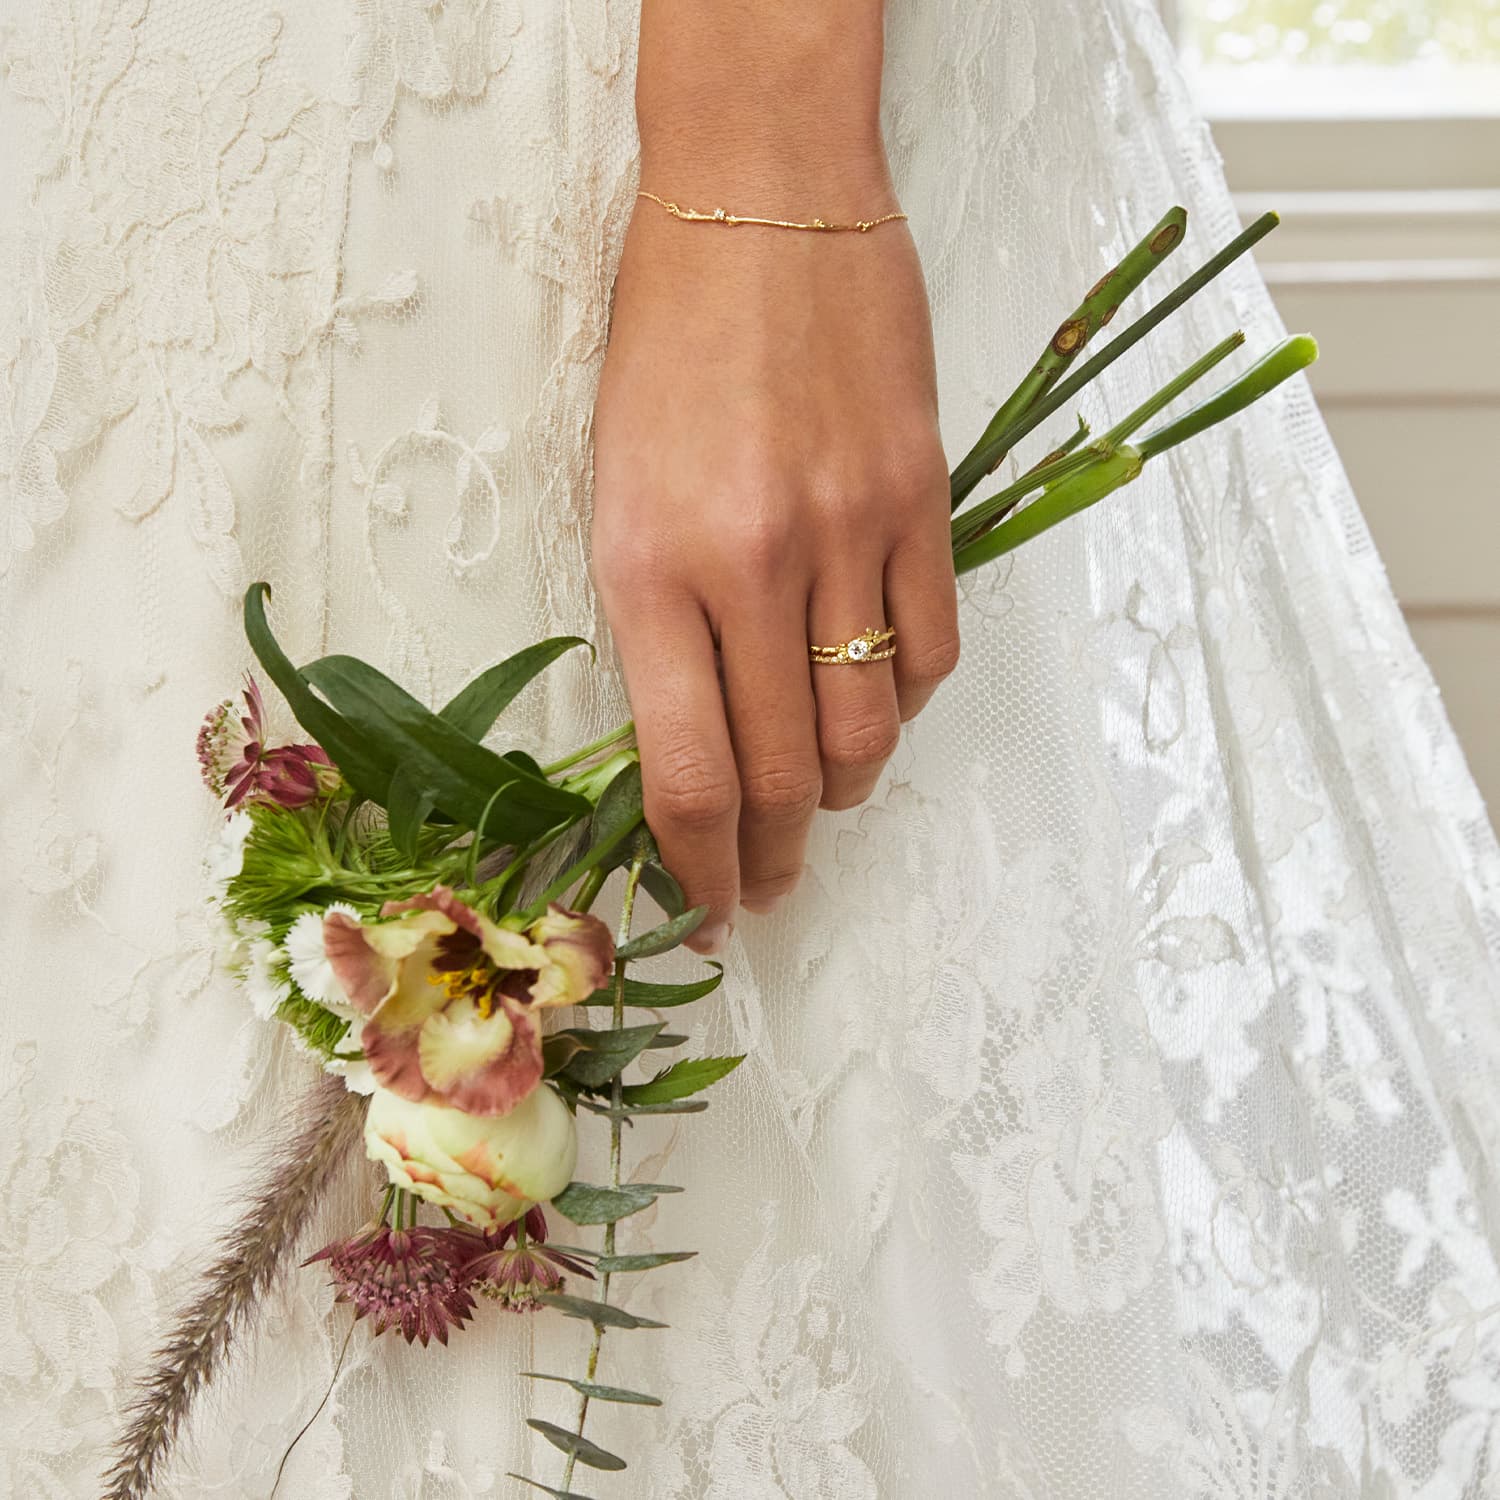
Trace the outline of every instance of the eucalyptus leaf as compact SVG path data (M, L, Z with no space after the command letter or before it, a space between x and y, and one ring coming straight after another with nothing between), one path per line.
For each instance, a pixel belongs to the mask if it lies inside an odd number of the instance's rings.
M430 788L442 809L472 827L477 826L493 796L500 793L494 810L512 841L529 840L589 813L587 802L476 743L375 669L350 656L327 656L307 665L302 672L357 729Z
M244 600L244 626L247 638L259 662L287 702L298 722L327 753L362 798L383 807L397 763L387 750L368 741L355 725L313 693L305 676L288 660L270 629L265 613L265 600L270 596L270 585L256 581L247 589Z
M636 1316L613 1304L554 1292L537 1294L537 1300L544 1305L551 1307L567 1316L590 1322L595 1326L628 1330L642 1328L651 1329L666 1328L666 1324L653 1320Z
M548 1043L566 1039L575 1042L578 1049L561 1069L571 1082L584 1089L601 1088L614 1078L644 1050L652 1044L664 1027L665 1022L652 1022L645 1025L595 1031L579 1028L555 1033Z
M643 887L669 917L680 916L686 908L686 898L676 879L656 860L651 860L642 866L640 879Z
M593 1400L652 1406L661 1406L661 1399L651 1395L570 1377L525 1371L523 1377L566 1383L582 1394Z
M626 1086L620 1091L625 1104L651 1104L682 1099L708 1087L734 1070L743 1060L743 1055L728 1057L713 1057L681 1061L672 1065L647 1083Z
M723 965L712 963L715 972L709 979L682 984L653 983L626 978L624 1002L627 1006L651 1009L667 1008L689 1004L711 993L723 983ZM613 1005L614 993L611 986L596 991L582 1003L591 1006Z
M576 1224L585 1225L611 1223L647 1208L654 1202L657 1194L634 1185L623 1185L619 1188L603 1187L574 1181L551 1200L552 1208Z
M523 687L560 656L578 646L586 646L594 656L594 648L583 637L567 636L550 638L530 646L483 672L464 687L441 711L442 717L472 740L480 741Z
M506 1476L515 1479L551 1496L556 1500L593 1500L593 1498L574 1491L563 1491L510 1470Z
M697 1255L696 1251L664 1252L602 1256L594 1262L596 1270L606 1274L643 1271L691 1259Z
M526 1423L561 1451L575 1456L578 1461L592 1468L608 1471L620 1471L627 1467L625 1460L573 1432L541 1419L528 1418Z
M566 1032L560 1032L544 1038L543 1044L544 1076L550 1079L558 1077L578 1055L586 1050L586 1045L578 1035Z
M653 956L675 948L700 925L708 910L707 906L699 906L683 913L630 941L616 950L616 960L633 960Z
M617 1108L610 1104L577 1097L575 1102L596 1114L613 1119L629 1120L638 1115L661 1115L699 1113L709 1108L709 1100L688 1098L651 1104L623 1105Z

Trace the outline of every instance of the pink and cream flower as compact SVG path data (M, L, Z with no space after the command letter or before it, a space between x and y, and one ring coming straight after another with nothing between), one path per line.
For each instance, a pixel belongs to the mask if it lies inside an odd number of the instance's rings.
M324 946L332 970L353 1008L365 1019L360 1045L378 1084L410 1102L433 1101L477 1116L505 1116L532 1093L544 1074L539 1010L580 1002L605 982L613 963L613 941L599 919L554 905L524 932L493 922L458 898L451 889L439 885L429 892L382 907L383 922L362 922L334 910L324 916Z
M577 1127L571 1110L550 1086L537 1087L517 1109L502 1117L481 1117L434 1103L413 1103L381 1088L372 1096L365 1123L366 1155L384 1166L390 1182L484 1229L509 1224L536 1203L550 1199L570 1183L577 1158Z

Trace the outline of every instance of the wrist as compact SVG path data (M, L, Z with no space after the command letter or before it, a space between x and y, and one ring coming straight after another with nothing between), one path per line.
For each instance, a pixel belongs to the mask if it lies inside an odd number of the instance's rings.
M827 217L847 210L864 216L885 204L890 191L879 119L883 42L881 0L758 0L754 7L703 6L700 0L646 0L642 17L637 103L643 185L688 204L698 198L746 204L746 195L770 194L778 199L788 190L809 193L818 200L809 212Z

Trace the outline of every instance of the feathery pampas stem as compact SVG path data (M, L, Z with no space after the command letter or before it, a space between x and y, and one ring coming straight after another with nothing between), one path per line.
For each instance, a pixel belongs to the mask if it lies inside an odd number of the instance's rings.
M145 1500L195 1399L216 1373L236 1335L290 1256L322 1192L360 1136L366 1099L347 1090L340 1078L325 1076L309 1093L298 1129L275 1151L244 1214L223 1243L221 1254L203 1277L199 1293L180 1314L155 1356L128 1409L128 1423L116 1442L102 1500Z

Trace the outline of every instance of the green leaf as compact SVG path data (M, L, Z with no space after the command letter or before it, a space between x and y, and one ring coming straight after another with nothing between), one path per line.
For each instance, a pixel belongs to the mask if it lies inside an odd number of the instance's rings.
M332 1013L323 1006L294 991L278 1004L276 1011L276 1017L294 1027L310 1047L325 1058L331 1058L349 1030L350 1023Z
M522 1373L523 1377L566 1383L580 1393L594 1400L653 1406L659 1406L663 1403L658 1397L625 1389L570 1377L527 1371Z
M617 1075L658 1037L666 1022L652 1023L606 1031L577 1028L556 1032L550 1041L565 1037L576 1042L581 1050L569 1058L562 1070L571 1082L585 1089L601 1088Z
M692 1003L717 989L723 982L723 968L721 964L710 963L716 972L709 979L683 984L650 983L626 978L624 1002L627 1006L655 1009L675 1007ZM583 1004L591 1006L608 1006L613 1004L613 987L606 987L595 991Z
M630 941L616 950L616 959L629 961L660 954L676 947L700 925L708 910L707 906L698 906L680 915Z
M538 1301L568 1316L591 1322L594 1326L621 1329L654 1329L668 1327L664 1323L636 1316L613 1304L559 1293L541 1293L536 1297Z
M509 839L521 843L588 814L588 803L476 743L375 669L350 656L327 656L307 665L302 672L362 734L405 767L434 793L439 807L472 828L478 825L494 793L500 793L494 810Z
M298 722L329 755L343 775L363 798L383 807L397 762L386 751L370 743L344 716L313 693L305 677L284 654L271 631L265 615L265 600L270 596L270 585L255 581L246 591L244 602L244 625L247 638L261 665L286 700Z
M643 865L640 878L643 887L669 917L680 916L686 908L686 898L676 879L658 862L653 861Z
M581 877L597 868L608 871L620 862L620 851L625 848L634 823L628 821L631 799L627 790L602 825L597 809L590 832L590 844L584 853L531 902L524 914L529 918L539 916L551 901L562 895ZM638 783L639 766L637 761L615 780L629 780L632 770ZM600 809L614 788L612 782L601 800Z
M619 848L627 834L643 821L643 794L640 762L634 759L610 781L596 806L589 840L595 846L615 846L616 863L630 855L629 847Z
M388 832L393 844L412 864L417 860L419 835L422 827L435 805L435 799L429 791L420 786L408 768L400 767L392 777L387 797Z
M697 1251L683 1252L665 1252L604 1256L597 1258L594 1264L596 1269L607 1274L642 1271L680 1262L696 1257Z
M526 684L562 655L577 646L586 646L594 656L593 648L585 638L569 636L551 638L532 645L483 672L463 688L441 711L441 717L474 741L482 739L500 715Z
M540 1433L559 1450L574 1455L579 1462L596 1469L608 1471L620 1471L627 1467L625 1460L601 1448L584 1437L541 1419L527 1418L527 1425Z
M713 1057L677 1062L647 1083L625 1086L622 1090L622 1101L628 1104L649 1104L680 1099L698 1092L724 1077L744 1060L741 1056Z
M550 1495L556 1500L591 1500L593 1498L574 1491L564 1491L509 1470L507 1477L513 1478L534 1488Z
M657 1194L634 1185L623 1185L619 1189L574 1182L551 1200L552 1207L576 1224L585 1225L611 1223L647 1208L655 1201Z
M586 1049L586 1044L576 1035L560 1032L543 1039L544 1076L550 1079L558 1078L573 1059Z

